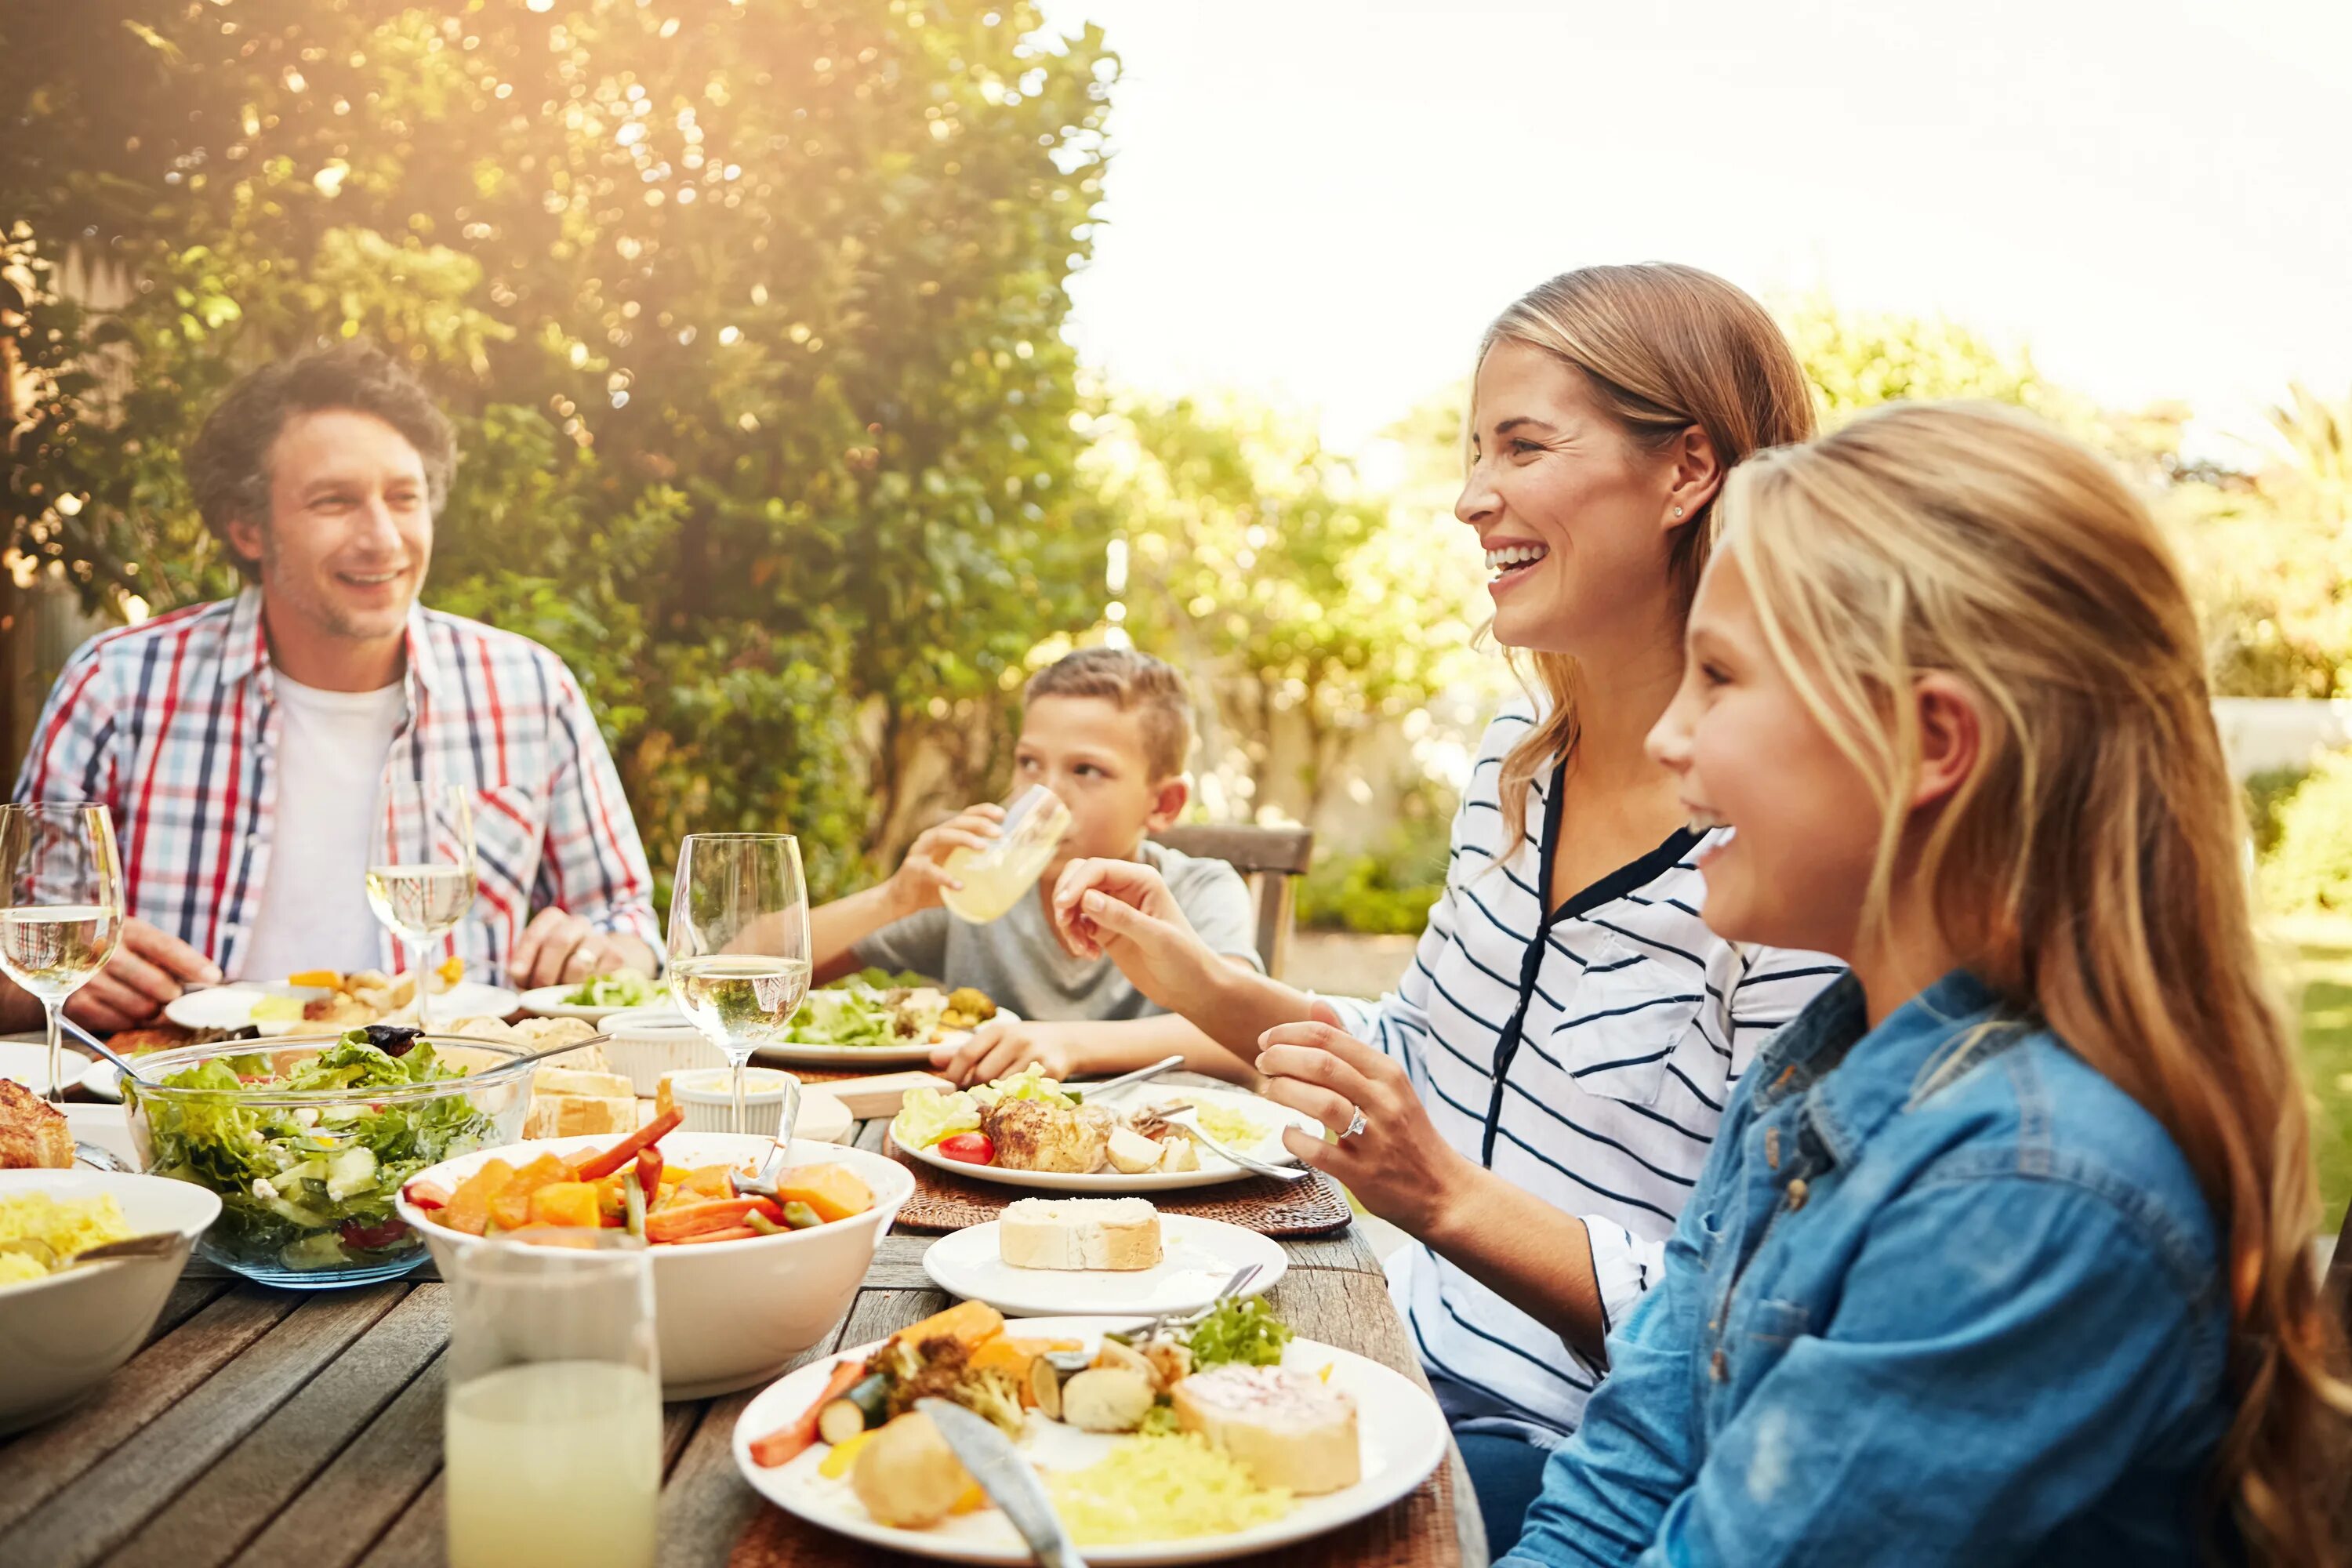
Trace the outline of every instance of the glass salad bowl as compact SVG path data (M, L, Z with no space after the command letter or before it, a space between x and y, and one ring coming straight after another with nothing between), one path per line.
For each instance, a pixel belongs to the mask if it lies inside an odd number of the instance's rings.
M519 1047L442 1033L373 1025L343 1034L216 1042L152 1053L137 1058L143 1082L126 1078L122 1085L131 1135L142 1172L200 1185L220 1196L223 1213L196 1245L201 1256L257 1281L301 1289L354 1286L404 1275L428 1257L423 1240L395 1210L402 1185L417 1173L457 1155L517 1141L528 1109L530 1068Z

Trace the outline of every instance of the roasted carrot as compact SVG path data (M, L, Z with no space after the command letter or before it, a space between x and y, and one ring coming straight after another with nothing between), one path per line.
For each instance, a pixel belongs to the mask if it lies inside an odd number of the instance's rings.
M755 1463L768 1468L784 1465L809 1447L816 1439L820 1412L829 1403L863 1379L866 1370L864 1362L847 1359L837 1363L822 1392L802 1415L781 1428L754 1440L749 1447Z
M711 1230L741 1226L750 1213L761 1213L772 1221L782 1220L782 1209L772 1200L756 1196L685 1205L675 1205L648 1214L646 1231L649 1242L674 1242Z
M665 1239L664 1244L671 1246L688 1246L710 1242L737 1240L756 1237L763 1233L749 1226L730 1226L720 1229L698 1232L690 1235Z
M641 1151L654 1144L682 1123L682 1111L674 1109L625 1138L612 1148L579 1165L574 1173L574 1180L594 1181L619 1170Z
M657 1147L646 1149L637 1153L635 1173L645 1197L649 1201L656 1197L665 1160Z

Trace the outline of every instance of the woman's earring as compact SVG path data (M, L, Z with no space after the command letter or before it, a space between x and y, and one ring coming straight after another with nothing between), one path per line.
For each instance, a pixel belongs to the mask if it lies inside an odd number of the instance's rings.
M1684 514L1684 508L1678 506L1675 509L1674 515L1677 518L1681 518Z

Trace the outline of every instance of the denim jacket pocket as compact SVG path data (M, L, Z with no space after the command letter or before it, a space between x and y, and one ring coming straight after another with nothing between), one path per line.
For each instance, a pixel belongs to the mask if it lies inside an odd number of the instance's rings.
M1783 1349L1796 1339L1804 1335L1810 1329L1810 1308L1801 1303L1764 1298L1755 1302L1748 1311L1747 1328L1748 1336L1754 1341Z
M1704 999L1696 979L1683 973L1674 962L1646 954L1613 934L1604 942L1581 975L1571 1004L1551 1032L1549 1054L1588 1093L1632 1104L1652 1106L1661 1098L1670 1060L1697 1027L1696 1018Z

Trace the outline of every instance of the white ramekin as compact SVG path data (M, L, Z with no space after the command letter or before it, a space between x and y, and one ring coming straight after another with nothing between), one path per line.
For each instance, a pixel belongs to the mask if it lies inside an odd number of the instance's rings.
M682 1128L688 1131L734 1132L731 1070L723 1067L678 1074L671 1081L671 1095L683 1116ZM746 1128L751 1131L772 1137L780 1124L788 1084L797 1080L781 1069L754 1066L746 1068Z
M655 1096L662 1076L672 1071L724 1065L725 1057L673 1007L664 1005L627 1010L610 1016L603 1026L610 1036L601 1047L614 1071L630 1078L635 1092L643 1099Z

